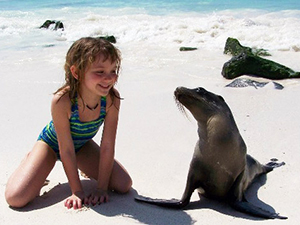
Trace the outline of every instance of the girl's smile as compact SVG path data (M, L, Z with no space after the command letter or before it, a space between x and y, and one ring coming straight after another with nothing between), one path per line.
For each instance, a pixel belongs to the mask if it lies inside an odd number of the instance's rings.
M103 56L100 55L91 65L88 69L85 74L84 79L82 84L85 88L82 89L81 88L82 92L86 88L90 92L98 96L106 96L109 92L109 90L113 87L117 80L118 74L117 76L116 70L117 70L116 66L116 62L111 62L110 58L104 61L103 60Z

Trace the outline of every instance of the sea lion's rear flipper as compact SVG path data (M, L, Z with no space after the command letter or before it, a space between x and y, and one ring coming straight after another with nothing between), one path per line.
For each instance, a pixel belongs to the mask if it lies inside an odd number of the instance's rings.
M255 216L268 219L287 219L287 217L283 216L281 216L277 213L270 212L261 208L258 207L252 204L246 200L242 200L244 201L239 201L231 203L231 206L238 211L249 214Z
M266 173L270 172L271 171L275 168L281 167L281 166L285 165L285 162L278 162L278 159L274 158L272 158L268 163L264 165L264 167L266 171Z
M237 178L235 182L232 187L231 191L229 194L229 203L232 207L238 211L258 217L269 219L287 219L287 217L281 216L279 215L275 212L270 212L266 210L254 205L247 201L247 199L245 198L242 186L243 183L242 180L244 176L245 171L243 171Z
M184 207L185 206L180 200L174 199L169 200L161 199L153 199L148 197L144 197L139 195L140 196L136 196L135 199L136 201L143 202L150 204L151 204L163 207L179 209Z

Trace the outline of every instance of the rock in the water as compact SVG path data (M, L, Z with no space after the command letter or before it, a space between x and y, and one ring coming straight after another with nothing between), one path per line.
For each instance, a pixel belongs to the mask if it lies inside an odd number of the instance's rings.
M42 26L40 26L40 28L44 28L49 29L52 24L54 24L53 28L52 28L53 30L64 29L64 26L62 22L61 21L51 20L46 20Z
M98 38L103 39L104 39L110 42L115 44L116 42L116 38L113 36L101 36Z
M193 51L198 49L199 48L193 47L180 47L180 51Z
M251 54L258 56L269 56L271 55L267 50L263 49L258 49L242 46L237 39L228 37L226 42L224 50L224 54L229 54L233 56L236 56L242 53L246 53Z
M254 52L251 48L242 46L237 39L232 38L228 38L225 46L224 53L227 54L229 53L233 55L232 59L227 62L223 65L222 73L223 77L229 79L233 79L242 75L252 75L266 78L271 79L299 78L300 78L300 72L296 72L289 68L276 62L263 58L259 57L258 54L266 51L262 49L255 51Z
M233 79L242 75L252 75L261 77L269 79L275 79L296 78L300 78L300 72L296 72L289 68L273 61L262 58L249 53L244 52L234 57L223 65L222 73L223 77L229 79Z
M251 54L252 52L251 48L242 46L237 39L228 37L230 38L227 38L224 50L224 54L231 54L233 56L237 56L242 53L247 53Z

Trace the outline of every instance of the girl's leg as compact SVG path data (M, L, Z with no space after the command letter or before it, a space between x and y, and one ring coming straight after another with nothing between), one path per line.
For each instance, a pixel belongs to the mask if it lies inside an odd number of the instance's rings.
M24 159L16 170L11 176L8 181L6 187L5 196L6 200L11 207L23 207L35 198L39 193L47 177L54 166L57 158L53 150L45 143L41 141L37 141L32 150Z
M92 140L91 140L87 142L77 154L77 160L78 168L89 177L93 178L93 179L97 180L98 176L99 160L99 145L98 145ZM125 169L119 162L115 160L114 163L112 172L110 180L109 187L110 189L120 193L127 193L130 189L132 185L132 181L128 173Z

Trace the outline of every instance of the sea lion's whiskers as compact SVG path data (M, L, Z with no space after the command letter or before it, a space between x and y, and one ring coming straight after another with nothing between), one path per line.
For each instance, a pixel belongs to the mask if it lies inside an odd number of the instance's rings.
M174 99L178 109L179 109L180 112L186 116L186 118L190 120L190 119L185 109L185 108L179 101L176 97L175 95L174 98Z

